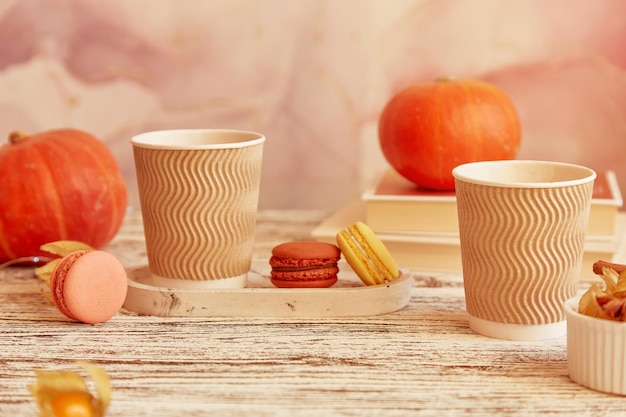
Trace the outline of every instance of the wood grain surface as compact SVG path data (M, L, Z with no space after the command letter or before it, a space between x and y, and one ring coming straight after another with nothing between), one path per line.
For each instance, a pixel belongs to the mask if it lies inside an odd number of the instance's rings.
M468 327L461 277L416 274L410 305L394 314L350 319L170 318L140 316L124 311L102 325L86 325L66 320L45 296L46 289L39 284L31 267L13 267L0 271L0 416L37 416L37 409L26 387L34 382L36 369L73 369L75 359L93 361L106 369L112 379L113 397L107 416L342 416L543 415L612 416L626 414L626 401L621 397L598 393L575 384L567 377L566 338L540 342L511 342L486 338L473 333ZM317 211L266 211L259 214L253 267L266 274L271 247L283 241L309 238L310 231L329 213ZM106 249L119 257L126 267L146 265L146 259L140 215L130 212L120 233Z

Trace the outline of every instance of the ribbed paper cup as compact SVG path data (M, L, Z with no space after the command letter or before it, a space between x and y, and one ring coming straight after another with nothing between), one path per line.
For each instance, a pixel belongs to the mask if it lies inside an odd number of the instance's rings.
M571 379L580 385L603 392L622 395L626 395L626 323L597 318L584 315L578 312L579 296L566 301L564 305L567 318L567 355L568 371Z
M470 327L478 333L495 338L517 340L539 340L563 336L566 331L565 317L562 307L564 301L576 294L579 279L595 172L587 167L555 162L510 160L471 163L459 166L452 171L455 177L464 286Z
M154 277L153 284L174 288L192 288L201 286L244 287L251 262L260 183L263 145L266 137L258 133L234 130L192 129L148 132L133 137L132 141L149 267Z

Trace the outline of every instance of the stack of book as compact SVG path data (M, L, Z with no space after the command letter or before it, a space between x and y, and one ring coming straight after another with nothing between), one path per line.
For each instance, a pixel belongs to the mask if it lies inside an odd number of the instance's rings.
M381 176L372 187L364 192L360 199L339 210L312 231L313 238L334 243L336 232L358 220L368 223L386 245L400 266L423 272L462 273L455 192L437 192L420 189L391 169ZM583 260L583 280L593 280L592 267L594 262L601 259L626 264L626 260L614 259L621 246L626 244L626 214L619 211L623 203L616 177L612 170L597 175L594 187Z

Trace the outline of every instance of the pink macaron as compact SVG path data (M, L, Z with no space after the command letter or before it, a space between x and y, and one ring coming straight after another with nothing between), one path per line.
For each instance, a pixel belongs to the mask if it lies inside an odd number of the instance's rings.
M64 257L55 268L52 274L50 282L52 297L59 311L69 318L89 324L101 323L108 320L120 310L125 300L127 289L127 276L124 267L116 257L104 251L92 250L83 250L74 252Z

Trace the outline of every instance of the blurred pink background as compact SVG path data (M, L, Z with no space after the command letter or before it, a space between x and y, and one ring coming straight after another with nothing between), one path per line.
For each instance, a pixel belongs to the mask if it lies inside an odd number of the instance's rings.
M377 117L386 102L398 89L442 75L484 79L501 87L514 101L522 118L523 142L519 157L581 163L600 171L610 169L617 172L623 195L626 190L626 0L241 0L0 0L0 136L15 130L34 132L68 125L89 131L107 143L122 167L131 193L131 208L138 208L130 136L144 131L168 128L239 128L259 131L267 135L260 204L261 208L338 208L352 200L387 166L377 145Z

